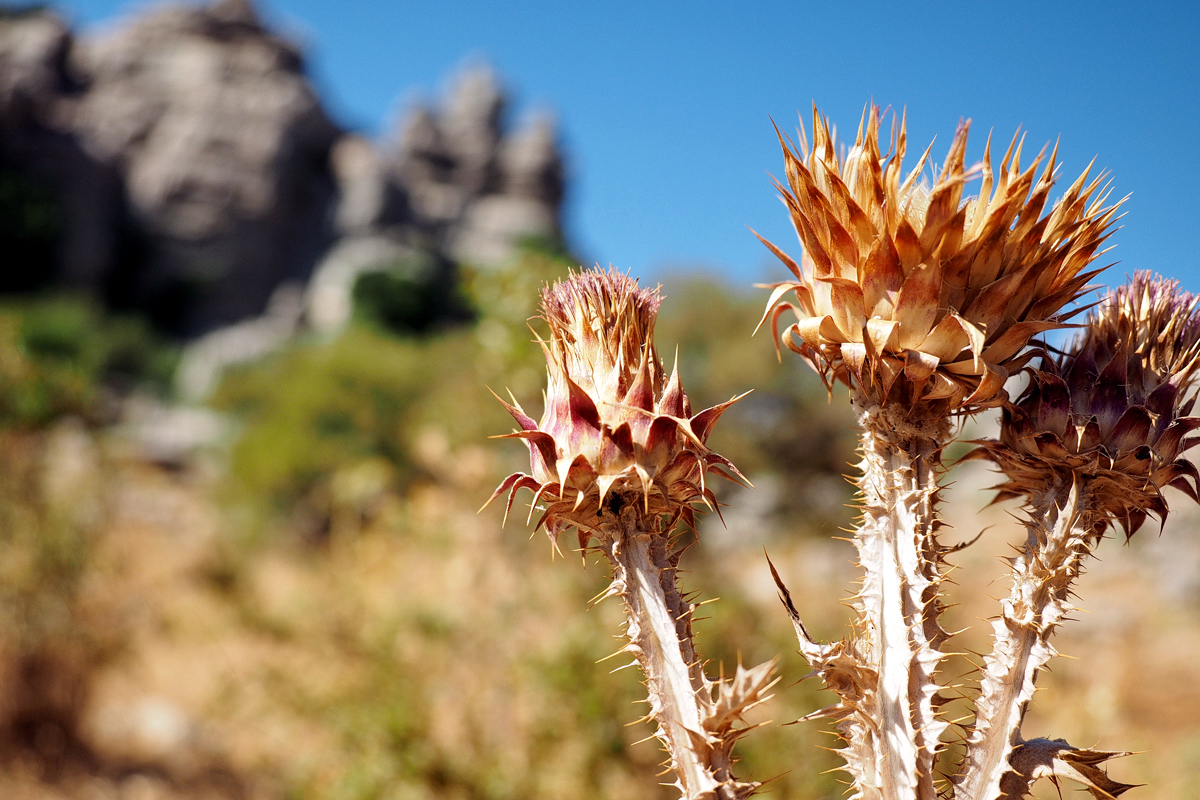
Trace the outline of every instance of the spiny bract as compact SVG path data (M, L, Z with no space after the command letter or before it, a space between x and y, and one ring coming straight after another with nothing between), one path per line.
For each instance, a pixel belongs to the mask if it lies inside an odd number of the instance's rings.
M1041 216L1054 182L1056 151L1021 170L1022 140L1015 137L995 176L991 169L990 138L981 166L964 168L968 123L959 126L940 174L931 188L921 178L930 149L902 182L902 163L906 150L905 122L893 123L889 156L880 155L880 110L872 105L852 147L840 160L828 121L814 110L812 150L802 137L798 154L782 138L788 186L778 186L803 246L802 267L773 244L762 239L797 278L775 286L763 321L770 317L778 348L778 318L789 308L798 319L783 332L783 343L809 360L829 385L838 380L856 387L874 402L944 401L948 410L969 410L998 405L1005 399L1003 386L1009 374L1025 363L1022 353L1031 337L1064 324L1059 311L1078 297L1094 273L1083 271L1100 253L1118 204L1105 206L1109 194L1100 176L1089 182L1089 166L1045 217ZM965 182L981 173L980 195L962 200ZM791 292L795 302L782 301Z
M995 461L1009 478L1000 488L1000 499L1031 495L1071 473L1089 478L1097 507L1110 519L1120 520L1129 536L1141 526L1149 511L1164 519L1168 510L1160 490L1170 484L1197 500L1197 469L1181 454L1199 441L1188 434L1200 427L1200 417L1189 416L1195 400L1189 396L1200 367L1200 298L1179 290L1178 282L1140 271L1089 316L1087 327L1064 353L1044 358L1039 369L1031 370L1031 385L1015 403L1005 407L999 442L985 443L981 454Z
M549 372L543 417L537 423L516 404L502 403L522 429L506 436L524 439L530 450L532 474L515 473L504 480L491 499L508 492L508 508L521 487L534 491L533 504L547 504L538 525L545 524L553 539L565 528L577 527L582 547L604 512L606 501L618 496L622 502L639 502L648 515L664 514L693 523L693 503L716 504L712 492L705 485L705 475L712 470L730 479L743 477L730 462L705 445L715 422L738 397L693 415L676 368L664 385L664 370L653 344L653 330L661 298L657 289L640 289L637 281L613 269L596 269L574 274L541 292L541 315L550 327L550 341L541 341Z

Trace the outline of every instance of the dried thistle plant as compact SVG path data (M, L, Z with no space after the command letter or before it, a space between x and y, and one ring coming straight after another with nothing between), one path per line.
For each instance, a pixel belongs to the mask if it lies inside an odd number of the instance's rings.
M1178 283L1142 272L1112 294L1089 318L1087 326L1065 352L1044 357L1021 398L1004 409L1000 440L984 442L975 453L996 463L1007 478L999 497L1021 497L1028 511L1026 543L1012 560L1012 588L994 625L994 645L985 662L974 727L956 784L962 796L974 798L1024 798L1037 777L1066 775L1084 783L1097 798L1114 797L1131 787L1109 778L1097 765L1124 753L1078 750L1059 740L1022 740L1020 729L1039 672L1056 653L1049 637L1073 609L1069 594L1087 559L1110 526L1120 522L1128 539L1142 526L1149 512L1164 521L1169 511L1161 490L1171 485L1196 500L1200 474L1181 454L1198 442L1188 435L1200 426L1200 417L1190 416L1195 397L1190 397L1200 365L1200 298L1180 291Z
M855 145L840 159L829 123L814 110L812 147L802 137L798 153L782 139L788 185L778 187L802 244L804 269L775 245L763 240L797 278L774 286L767 312L777 337L779 317L790 309L798 319L783 332L782 341L809 361L830 386L834 380L848 384L865 404L909 407L912 416L971 411L1003 403L1005 379L1028 360L1022 351L1033 336L1064 325L1061 310L1076 299L1098 271L1084 272L1107 237L1117 206L1104 207L1108 194L1100 176L1089 181L1089 167L1043 217L1054 180L1057 153L1041 154L1021 170L1022 139L1015 136L996 174L992 172L989 139L981 166L964 167L969 124L960 125L941 170L931 187L922 179L931 149L927 149L907 176L902 175L907 140L904 120L892 127L889 154L881 155L879 109L872 107L860 125ZM978 196L963 198L965 183L977 174L983 179Z
M627 614L628 651L644 671L652 718L667 750L681 796L689 800L730 800L751 796L758 784L734 778L732 745L751 728L742 723L743 713L763 701L774 682L772 661L747 670L739 666L732 678L713 682L705 675L692 638L693 606L679 590L676 574L680 555L671 537L678 523L693 524L696 504L714 508L716 500L705 481L709 472L744 481L734 465L705 445L715 422L736 399L693 414L676 368L668 379L652 342L660 295L618 271L597 269L573 275L542 292L542 317L550 328L550 340L541 342L547 360L548 381L543 418L537 423L516 404L502 402L521 428L509 437L524 439L530 450L531 474L512 474L498 487L491 500L506 493L509 510L519 489L528 488L535 493L530 515L540 502L543 511L536 527L545 526L554 541L563 531L576 530L581 548L600 550L612 565L613 578L605 596L620 596Z
M1124 789L1095 766L1111 755L1044 741L1013 751L1036 671L1052 653L1045 640L1065 609L1066 578L1118 506L1134 526L1149 512L1166 512L1159 495L1147 489L1151 471L1167 483L1187 474L1162 415L1149 427L1148 393L1136 394L1138 409L1099 424L1105 437L1117 436L1124 448L1107 469L1127 475L1136 460L1141 484L1107 474L1091 478L1086 535L1057 566L1029 566L997 627L997 645L984 670L978 712L962 768L946 765L944 736L950 724L939 712L948 686L939 671L949 636L939 621L944 608L945 557L955 549L939 541L938 501L943 449L952 439L951 419L1001 405L1009 420L1038 414L1010 404L1003 384L1033 358L1032 337L1067 324L1065 309L1083 293L1117 212L1102 177L1090 178L1090 166L1047 211L1055 174L1055 153L1021 167L1022 140L1015 137L995 174L987 145L982 165L966 168L967 124L961 125L932 187L922 177L929 150L905 177L906 125L893 123L888 155L880 152L880 112L871 107L850 150L841 158L828 122L814 111L812 146L783 144L787 184L778 186L805 251L800 264L764 240L796 278L775 286L762 322L770 321L776 339L805 358L828 384L846 383L862 430L859 494L862 517L854 536L864 580L854 599L854 634L833 645L812 640L779 577L775 575L805 656L840 702L809 716L836 719L855 798L932 800L949 796L979 800L1023 796L1036 776L1069 775L1112 797ZM1026 470L1004 493L1038 492L1028 551L1041 558L1040 543L1063 513L1077 526L1079 481L1044 478L1072 471L1065 448L1036 464L1029 451L1051 454L1051 443L1013 430L1005 441L1021 455L1007 458L1000 443L981 451ZM1125 376L1129 336L1096 332L1078 370L1080 381L1101 350L1112 375ZM1034 588L1050 598L1033 603L1057 616L1032 622L1019 615L1037 612L1017 605ZM1109 328L1145 330L1152 313L1138 306L1138 322L1108 324ZM1076 448L1090 465L1101 439L1077 439ZM964 184L976 175L983 180L978 196L964 198ZM1114 378L1103 383L1105 414L1112 414ZM1095 430L1085 402L1078 425ZM1170 390L1162 389L1154 407L1165 411ZM780 318L790 310L797 320L779 332ZM1147 448L1157 440L1164 444L1152 459ZM1161 373L1180 374L1179 359ZM1190 342L1169 353L1191 352Z

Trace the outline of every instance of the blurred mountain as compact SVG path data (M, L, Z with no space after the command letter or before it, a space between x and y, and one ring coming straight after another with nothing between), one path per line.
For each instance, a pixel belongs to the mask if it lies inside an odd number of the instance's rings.
M398 272L438 312L437 298L453 291L455 265L464 261L484 265L508 259L516 242L529 237L559 242L563 175L553 124L544 118L510 134L503 127L506 98L496 78L484 68L465 73L440 108L416 108L384 146L370 142L333 122L308 76L300 48L266 28L249 0L218 0L207 6L166 5L151 9L99 34L77 35L52 10L0 10L0 218L0 244L11 256L0 269L0 291L60 288L92 292L111 307L146 312L161 328L188 338L265 313L278 289L303 297L304 317L318 329L337 329L349 317L354 282L366 271Z

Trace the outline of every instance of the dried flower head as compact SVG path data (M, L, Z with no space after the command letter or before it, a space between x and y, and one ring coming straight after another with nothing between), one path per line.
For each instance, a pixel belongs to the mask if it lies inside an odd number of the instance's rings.
M778 318L790 308L798 319L783 332L783 343L809 360L829 385L840 379L876 402L944 401L948 410L969 410L998 405L1005 399L1003 386L1010 373L1024 364L1023 351L1032 336L1064 324L1060 311L1078 297L1094 273L1083 271L1100 253L1119 204L1105 206L1109 194L1101 176L1089 181L1090 166L1043 217L1055 176L1056 153L1040 154L1026 170L1021 168L1022 139L1015 137L996 174L991 171L990 140L981 165L968 169L964 165L968 123L959 126L943 166L931 188L921 178L930 149L902 182L902 163L906 150L905 122L893 123L889 155L880 155L880 110L872 105L852 147L840 160L828 121L814 110L812 149L801 139L799 153L782 140L788 186L778 186L803 246L803 268L774 245L763 240L797 278L775 286L763 321L770 317L778 346ZM964 183L981 174L980 195L963 200Z
M541 292L542 317L550 327L550 340L541 342L547 361L548 381L543 418L537 423L516 404L502 403L522 429L506 436L524 439L530 450L532 474L513 473L498 487L491 500L508 491L508 508L522 486L534 491L534 504L545 502L545 512L537 525L545 524L552 538L567 527L578 528L582 546L604 512L633 501L642 505L646 514L679 517L692 524L694 503L715 504L713 494L704 484L710 470L733 480L743 478L731 463L705 445L715 422L737 398L693 415L676 368L664 384L664 370L653 344L653 330L661 298L657 289L642 289L635 280L613 269L596 269L577 273Z
M1105 518L1119 520L1131 536L1151 513L1165 519L1168 510L1160 489L1173 485L1197 500L1197 469L1181 455L1199 440L1188 435L1200 426L1200 417L1189 416L1195 400L1190 395L1200 369L1200 298L1179 290L1178 282L1140 271L1089 316L1087 327L1065 353L1043 359L1040 369L1031 370L1031 385L1015 403L1005 408L999 442L986 443L981 453L995 461L1009 478L1000 488L1002 498L1031 495L1072 473L1089 479L1093 501Z

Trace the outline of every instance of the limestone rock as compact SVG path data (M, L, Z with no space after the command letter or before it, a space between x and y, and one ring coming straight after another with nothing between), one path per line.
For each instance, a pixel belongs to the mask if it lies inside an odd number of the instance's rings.
M266 30L245 0L222 0L209 7L162 6L98 36L76 38L49 12L28 13L0 20L0 159L5 167L42 181L53 189L62 207L65 237L54 282L100 294L118 305L144 310L178 333L193 334L262 312L274 289L285 280L305 280L331 238L326 214L335 190L327 156L340 131L327 115L306 75L298 48Z
M75 108L74 129L88 150L121 169L133 215L152 243L134 302L141 306L173 301L181 305L175 327L190 334L260 313L277 286L287 280L305 280L331 237L325 222L334 187L328 164L329 151L340 132L327 115L306 75L298 48L264 29L248 2L225 2L205 8L165 6L99 37L82 40L72 55L90 84Z
M418 222L418 228L429 235L454 259L488 267L512 256L514 244L525 238L557 239L561 237L561 206L563 195L563 163L552 118L540 115L525 127L508 133L503 124L507 99L492 71L478 66L462 73L441 110L422 106L413 109L400 127L390 162L391 172Z
M265 27L250 0L216 0L209 5L156 6L99 33L77 36L51 11L0 12L0 180L29 180L52 195L61 224L52 245L42 240L22 249L5 240L10 267L0 270L0 291L56 286L94 293L114 307L145 312L163 328L189 339L260 317L280 285L307 285L307 321L324 331L335 331L349 319L353 284L365 271L402 262L437 265L422 278L434 294L451 292L458 262L484 267L508 260L522 239L560 240L563 165L552 120L542 116L512 131L506 123L507 97L495 75L483 66L463 71L443 102L413 109L386 145L341 130L331 121L305 72L301 50Z
M31 11L0 19L0 116L8 128L47 116L50 111L51 99L66 89L65 58L71 39L65 24L54 15Z
M280 349L298 329L303 313L302 292L298 285L287 283L277 288L266 311L260 316L240 321L209 332L189 344L183 354L175 375L176 391L184 400L201 400L215 388L222 373L229 366L253 362Z
M102 277L109 272L126 236L123 193L118 171L89 154L70 128L73 104L83 85L67 64L75 41L65 24L50 12L31 10L0 15L0 176L9 186L24 180L42 189L53 201L52 210L57 216L57 230L16 231L3 240L7 264L0 271L0 290L28 290L59 282L73 288L99 289ZM16 218L15 209L5 207L2 213Z
M450 242L451 253L460 260L470 263L488 265L502 262L511 256L515 245L525 239L552 239L558 234L558 222L551 208L535 199L516 196L495 194L481 197L467 206Z
M536 200L550 209L557 209L563 200L564 188L563 162L557 148L557 137L554 120L549 114L539 114L533 118L527 127L514 133L504 143L500 155L500 164L503 192L508 195Z
M411 264L422 264L421 252L392 237L368 234L360 236L342 238L328 253L314 273L307 290L306 307L306 321L311 328L320 333L334 334L347 323L353 312L352 295L354 285L358 278L366 272L398 269ZM431 275L412 275L416 281L433 279Z
M507 98L493 72L478 66L463 72L440 107L418 105L404 117L390 144L375 148L359 136L344 136L332 151L339 196L335 217L341 239L325 254L308 288L307 324L322 332L333 333L346 324L351 314L354 282L373 270L421 269L423 274L411 276L432 285L453 286L453 266L461 262L484 268L506 262L524 239L559 241L562 236L563 163L552 118L537 116L527 126L510 132L504 127Z
M386 166L370 141L358 135L349 134L339 139L332 152L332 163L339 195L335 213L335 228L341 236L352 236L386 228L411 219L404 195L388 174Z

